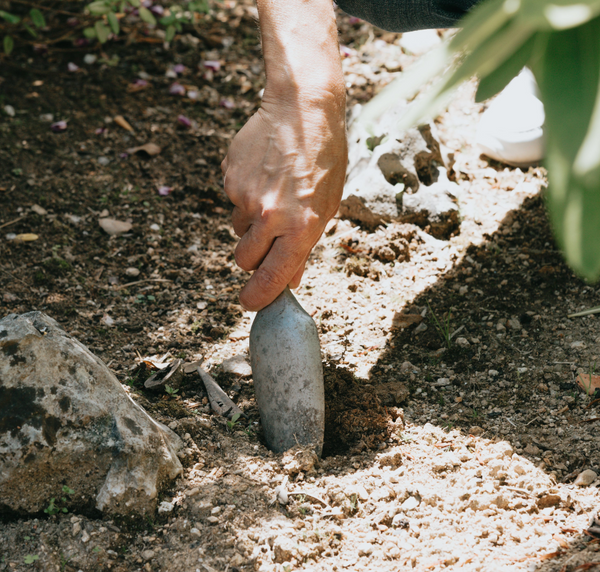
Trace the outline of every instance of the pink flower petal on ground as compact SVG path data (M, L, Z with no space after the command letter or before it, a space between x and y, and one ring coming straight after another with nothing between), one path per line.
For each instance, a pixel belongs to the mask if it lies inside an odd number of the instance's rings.
M106 132L106 128L102 127L95 130L95 132L96 135L101 135L105 133Z
M59 121L52 124L51 125L50 127L53 132L58 133L63 132L67 130L67 122L63 120L64 121Z
M189 129L192 125L192 121L183 115L179 115L177 118L178 123L183 126Z
M128 153L127 153L124 152L119 155L119 158L123 160L128 158L129 157Z
M219 105L227 109L233 109L235 108L235 104L230 100L225 98L220 101Z
M173 71L178 74L181 74L185 72L187 67L182 64L177 64L173 67Z
M172 95L184 95L186 94L186 90L184 86L176 82L171 85L169 89L169 93Z
M340 45L340 54L344 57L348 57L354 54L354 51L346 46L342 45Z
M76 72L79 70L79 66L72 62L69 62L67 67L69 72Z
M164 14L164 7L159 5L155 5L151 7L150 10L152 12L156 15L161 16Z
M207 60L201 64L205 67L203 68L209 69L213 71L219 71L221 67L221 65L219 61L215 60Z
M167 186L161 186L160 188L159 186L158 192L160 196L167 196L172 192L172 188L171 188Z
M190 99L195 100L199 99L199 91L195 90L190 90L189 92L188 90L187 97Z
M351 16L348 21L349 23L349 24L353 25L361 23L362 21L361 19L353 16Z

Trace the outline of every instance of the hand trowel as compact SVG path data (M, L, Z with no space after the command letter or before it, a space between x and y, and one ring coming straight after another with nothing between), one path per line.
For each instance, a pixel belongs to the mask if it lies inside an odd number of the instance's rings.
M287 287L273 303L257 313L250 332L250 354L256 399L268 448L277 453L283 452L297 445L313 446L317 455L321 454L323 445L325 414L324 385L319 339L315 323L298 302Z

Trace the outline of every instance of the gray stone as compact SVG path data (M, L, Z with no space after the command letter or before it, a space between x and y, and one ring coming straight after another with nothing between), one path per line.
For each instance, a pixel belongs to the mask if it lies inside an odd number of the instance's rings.
M597 474L591 469L587 469L579 474L575 480L574 485L579 486L588 486L594 482L597 478Z
M133 401L104 363L79 342L64 332L54 320L38 311L20 315L12 314L0 320L0 456L3 462L0 477L0 512L23 514L37 513L46 508L50 498L68 498L63 503L70 511L92 507L114 514L141 514L155 512L158 492L183 471L176 453L182 448L182 441L165 426L155 421ZM75 492L65 495L63 485Z
M247 361L246 362L248 356L240 354L230 358L226 360L222 363L222 367L225 372L231 373L237 375L241 377L250 377L252 374L252 369Z

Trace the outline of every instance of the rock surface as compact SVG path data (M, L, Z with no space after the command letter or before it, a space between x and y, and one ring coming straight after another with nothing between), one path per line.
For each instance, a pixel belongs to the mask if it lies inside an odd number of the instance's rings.
M165 426L155 421L129 397L111 371L84 346L64 332L54 320L39 311L20 315L12 314L0 320L0 455L3 461L0 476L0 513L35 514L47 507L51 498L66 498L58 508L79 509L96 508L106 512L124 515L150 513L155 510L159 490L183 471L177 453L182 444L179 438ZM73 491L65 497L64 486Z
M413 223L425 229L436 238L447 240L460 226L459 213L455 198L460 193L460 186L448 180L441 148L429 124L401 132L395 127L407 106L402 102L382 115L376 126L366 129L356 120L351 128L349 138L350 145L348 174L340 210L340 217L361 224L365 229L373 231L381 224L396 220Z

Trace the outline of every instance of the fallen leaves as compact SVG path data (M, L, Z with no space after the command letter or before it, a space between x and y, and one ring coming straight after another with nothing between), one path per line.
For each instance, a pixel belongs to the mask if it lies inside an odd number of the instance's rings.
M114 219L108 218L99 218L99 224L104 231L108 234L112 236L119 235L127 232L132 229L132 224L129 222L119 221Z
M14 242L30 242L38 240L39 236L37 234L31 233L22 233L24 234L19 234L15 236L14 240L16 241Z
M162 151L162 148L157 145L153 143L147 143L137 147L133 147L126 150L127 153L131 155L138 154L146 154L151 157L159 155Z
M133 128L123 116L119 115L115 117L114 116L114 121L117 125L126 130L133 133L134 129Z
M600 375L597 375L580 373L577 378L577 382L582 389L589 395L593 395L596 390L600 389Z

